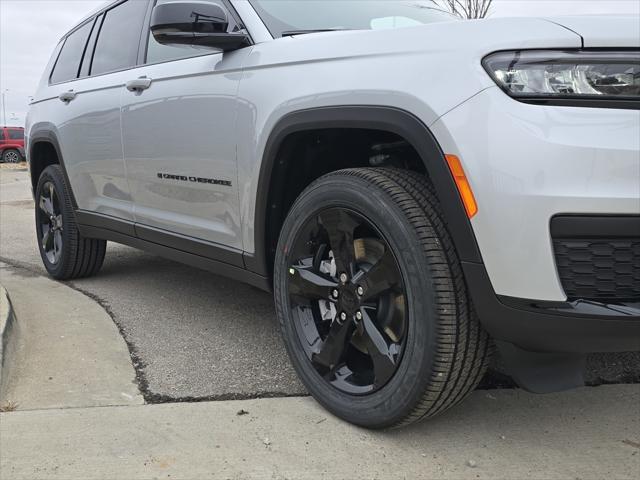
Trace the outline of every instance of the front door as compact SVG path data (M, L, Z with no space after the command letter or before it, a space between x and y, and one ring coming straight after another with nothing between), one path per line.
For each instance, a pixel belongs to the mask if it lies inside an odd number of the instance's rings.
M227 247L238 250L242 248L241 240L236 163L236 99L241 67L251 48L222 54L215 51L188 47L162 46L146 30L148 46L144 65L130 72L132 81L124 91L122 107L123 145L128 178L133 199L137 232L140 237L179 248L191 239L207 242L214 248ZM231 19L229 28L237 28Z

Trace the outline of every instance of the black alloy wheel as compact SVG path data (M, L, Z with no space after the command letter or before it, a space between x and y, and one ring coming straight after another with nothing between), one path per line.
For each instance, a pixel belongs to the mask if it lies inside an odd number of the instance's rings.
M63 245L63 217L59 195L56 191L53 183L49 181L44 184L39 196L37 213L38 237L40 242L40 246L50 264L54 265L58 264L61 258Z
M75 214L70 193L61 165L49 165L40 175L35 191L35 213L36 233L42 260L47 272L53 277L59 280L65 280L90 276L98 272L103 263L106 250L106 240L86 238L81 235L75 220Z
M294 239L289 270L289 290L295 326L308 358L321 376L338 390L355 395L371 393L385 385L396 371L401 360L407 332L406 296L401 273L389 245L380 232L362 215L346 208L330 208L309 219Z
M281 231L274 264L274 296L278 318L289 357L301 380L313 397L333 414L352 423L369 428L387 428L400 426L437 415L463 400L481 380L490 359L491 347L489 338L480 325L468 295L459 260L442 218L439 205L432 186L424 175L404 170L384 168L361 168L333 172L318 179L303 191L289 210Z

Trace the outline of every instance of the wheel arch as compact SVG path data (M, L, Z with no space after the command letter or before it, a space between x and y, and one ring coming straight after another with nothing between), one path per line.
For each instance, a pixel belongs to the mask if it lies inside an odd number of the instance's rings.
M255 252L252 256L245 254L245 263L248 269L256 273L267 277L271 275L267 225L269 221L269 199L275 180L273 173L285 140L292 134L313 130L332 129L359 129L376 130L392 133L402 138L416 151L435 187L442 208L446 223L461 261L481 263L481 257L471 225L448 167L443 152L431 131L421 120L411 113L397 108L381 106L332 106L300 110L285 115L276 123L269 136L263 153L256 193L254 237Z
M43 170L51 165L57 164L61 166L66 183L68 186L73 208L77 209L77 203L73 193L57 137L55 133L49 129L44 128L32 131L28 141L28 153L27 160L29 167L33 193L35 191L39 178Z

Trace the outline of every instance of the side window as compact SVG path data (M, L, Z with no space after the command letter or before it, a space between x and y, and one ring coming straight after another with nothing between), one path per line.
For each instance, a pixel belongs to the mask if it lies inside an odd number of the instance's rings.
M0 128L0 141L4 141L5 139L4 129Z
M58 83L68 81L77 78L80 65L88 38L91 32L93 22L89 22L70 34L66 39L57 60L50 78L51 83Z
M210 48L196 46L182 45L172 46L174 45L163 45L157 42L148 28L148 34L146 63L149 64L163 62L213 53ZM229 23L228 32L236 32L242 30L238 24L233 15L229 12ZM220 0L204 0L222 5L228 11L228 6ZM154 5L159 5L173 0L157 0Z
M97 37L101 27L104 15L99 15L96 20L93 29L89 38L82 64L80 70L79 77L81 78L89 76L93 54L95 48Z
M9 135L9 139L16 140L24 140L24 131L19 129L9 129L8 132Z
M136 65L139 42L144 19L149 2L145 0L129 0L107 11L101 27L95 49L90 74L96 75L112 71L125 69Z

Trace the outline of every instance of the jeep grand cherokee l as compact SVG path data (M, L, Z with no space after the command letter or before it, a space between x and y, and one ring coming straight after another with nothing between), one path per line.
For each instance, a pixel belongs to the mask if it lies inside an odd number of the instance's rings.
M353 423L372 428L398 426L435 415L460 402L480 382L495 346L518 385L538 393L580 386L587 352L639 350L640 346L640 23L639 17L498 18L463 22L434 9L427 1L118 0L89 16L60 40L27 117L27 148L36 203L36 228L43 264L55 279L70 279L97 274L104 260L106 240L122 243L272 290L289 357L309 392L331 412Z

